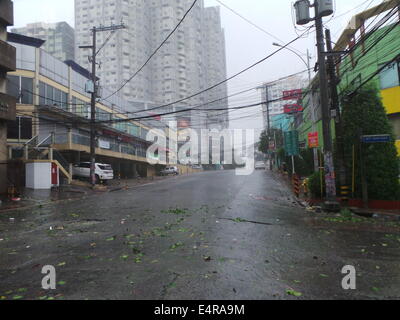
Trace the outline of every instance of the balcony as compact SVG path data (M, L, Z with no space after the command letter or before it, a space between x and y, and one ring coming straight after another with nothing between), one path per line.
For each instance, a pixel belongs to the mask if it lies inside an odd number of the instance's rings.
M15 71L16 69L16 48L3 41L0 40L0 58L1 56L0 63L0 69L2 69L6 72Z
M14 17L13 8L13 4L11 0L0 0L0 23L7 26L10 26L14 24Z
M3 93L0 93L0 119L10 120L15 121L16 119L16 100L14 97L7 95Z

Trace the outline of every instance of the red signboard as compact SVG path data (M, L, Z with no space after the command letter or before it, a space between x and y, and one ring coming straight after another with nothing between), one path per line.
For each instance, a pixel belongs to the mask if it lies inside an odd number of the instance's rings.
M302 99L302 95L303 93L302 89L297 89L295 90L283 91L283 100L297 100Z
M303 107L301 105L295 104L291 104L289 105L285 105L284 108L284 112L285 114L289 114L301 112L303 111Z
M319 146L319 137L318 132L313 132L308 134L308 142L309 148L318 148Z

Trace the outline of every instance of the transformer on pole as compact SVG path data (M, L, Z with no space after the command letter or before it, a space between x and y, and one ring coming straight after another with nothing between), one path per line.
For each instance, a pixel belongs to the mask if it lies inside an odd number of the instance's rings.
M319 74L320 96L322 116L323 131L324 149L325 176L326 188L326 200L325 205L326 209L333 211L339 211L340 207L336 197L336 179L333 158L333 145L331 133L331 119L328 86L326 60L327 53L325 49L325 45L323 29L323 17L333 14L333 0L315 0L312 6L308 0L298 0L294 6L296 10L296 20L299 25L304 25L312 21L315 21L317 40ZM314 6L315 12L315 18L310 18L310 8Z

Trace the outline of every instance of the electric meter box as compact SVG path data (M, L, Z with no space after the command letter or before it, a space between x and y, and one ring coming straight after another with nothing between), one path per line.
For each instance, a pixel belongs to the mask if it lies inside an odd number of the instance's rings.
M316 0L316 1L318 4L318 10L319 14L321 17L328 16L332 15L334 11L334 5L333 0Z
M88 93L93 93L94 91L94 86L93 81L89 80L85 83L85 92Z
M296 13L296 23L299 25L304 25L310 22L311 21L310 12L310 2L307 0L298 0L294 5Z

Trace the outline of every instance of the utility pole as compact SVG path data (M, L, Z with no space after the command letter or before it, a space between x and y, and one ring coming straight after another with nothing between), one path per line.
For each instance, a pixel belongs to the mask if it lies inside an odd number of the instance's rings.
M268 88L268 84L266 84L265 88L266 98L266 102L267 120L267 128L268 144L270 144L271 130L270 118L269 105L269 97ZM272 160L272 156L270 153L269 163L270 171L274 170L273 169Z
M91 94L91 108L90 131L90 178L92 186L95 186L96 182L95 171L95 159L96 139L95 141L96 135L95 129L96 115L96 101L97 89L96 66L96 52L97 30L95 26L92 30L92 78L93 90Z
M95 129L96 121L96 100L98 92L98 89L96 73L96 56L104 46L106 43L97 51L97 45L96 47L97 37L97 33L100 32L112 31L113 32L117 30L126 28L124 24L114 25L103 27L105 26L95 27L91 28L92 36L92 46L81 46L78 48L87 49L92 49L92 54L90 60L92 67L91 79L93 87L91 89L91 102L90 135L90 179L92 186L96 185L95 165L96 153L95 155L96 145L96 133ZM110 39L109 37L106 42Z
M329 97L327 83L327 76L325 56L325 48L322 17L319 11L319 5L318 1L314 1L315 15L315 22L317 37L318 60L319 64L319 80L321 103L323 131L324 150L325 174L327 205L329 207L336 204L336 187L335 170L333 160L333 146L331 134L331 119L329 109Z
M338 91L337 89L338 81L335 69L335 65L332 53L327 57L328 63L328 70L330 87L331 99L331 112L336 114L335 121L336 143L336 147L338 154L337 160L337 164L339 175L339 179L341 187L344 187L346 184L346 174L345 165L344 150L343 131L341 117L341 112L339 102ZM325 32L328 54L333 52L331 37L331 33L329 29L326 29Z
M337 211L340 207L336 199L336 181L334 164L333 159L333 147L331 131L331 119L327 78L326 60L326 56L331 54L333 54L325 51L325 43L323 27L323 17L332 15L334 11L333 0L315 0L312 6L309 0L297 0L294 6L296 11L296 23L300 25L308 24L311 21L315 21L318 57L319 73L320 101L321 105L323 130L324 152L325 172L326 194L327 194L326 199L325 206L328 210ZM314 7L315 15L314 19L310 17L310 7Z

